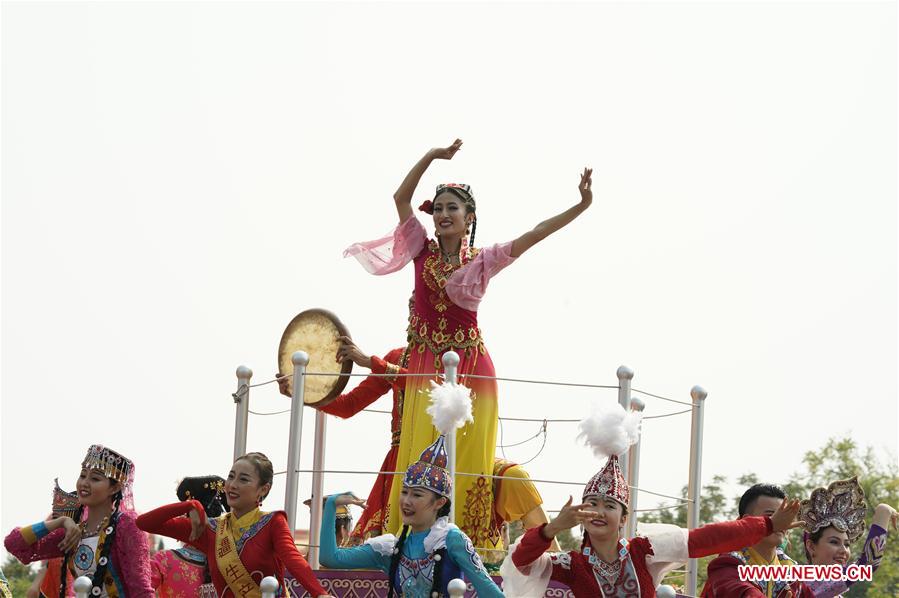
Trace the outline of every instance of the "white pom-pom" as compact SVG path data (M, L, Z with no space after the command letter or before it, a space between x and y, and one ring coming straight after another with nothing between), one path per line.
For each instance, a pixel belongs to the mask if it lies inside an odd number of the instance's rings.
M627 414L620 404L616 403L612 406L607 405L601 406L595 405L592 414L580 422L578 439L583 438L585 444L591 448L597 457L609 457L613 455L620 456L632 445L638 440L642 416L640 412L633 411Z
M431 416L434 425L441 434L446 434L463 426L468 422L473 422L472 409L471 390L463 385L451 384L447 383L440 385L432 381L430 390L431 404L425 411Z

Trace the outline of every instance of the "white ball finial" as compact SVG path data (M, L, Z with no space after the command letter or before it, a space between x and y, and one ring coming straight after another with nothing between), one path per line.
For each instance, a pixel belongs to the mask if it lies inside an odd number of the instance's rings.
M691 390L691 396L694 401L701 401L705 400L708 394L706 390L700 386L696 384Z
M308 365L309 361L309 356L306 352L302 351L297 351L292 354L291 360L294 366L300 365L304 366Z
M658 598L676 598L676 592L672 586L668 585L661 585L656 588L656 594Z
M645 409L645 403L642 399L634 397L635 398L631 398L630 403L631 410L641 412Z
M460 362L460 357L456 352L452 351L448 351L442 355L442 362L445 368L449 368L458 366Z
M275 593L279 590L279 585L276 577L272 576L268 576L263 578L260 584L260 589L264 596L275 596Z
M243 378L250 379L253 374L252 370L246 366L242 365L237 368L236 373L237 378Z
M448 593L451 598L462 598L467 588L466 582L459 578L455 578L448 583L447 588Z
M634 375L634 371L630 368L624 365L623 365L618 368L616 374L619 380L629 380L633 379Z
M86 597L90 592L93 586L93 584L90 578L86 576L82 576L77 578L74 582L73 586L77 596L82 597Z

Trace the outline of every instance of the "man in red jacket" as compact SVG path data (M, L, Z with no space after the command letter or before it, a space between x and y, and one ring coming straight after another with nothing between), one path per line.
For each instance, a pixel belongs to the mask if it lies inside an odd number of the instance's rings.
M720 555L709 564L707 580L701 594L702 598L813 598L813 593L800 581L775 580L743 581L739 575L739 566L744 565L754 565L793 566L797 564L780 547L786 534L782 531L770 534L754 545L741 550ZM747 516L771 516L785 500L786 496L783 490L777 486L768 484L756 484L748 489L741 498L738 509L740 519Z

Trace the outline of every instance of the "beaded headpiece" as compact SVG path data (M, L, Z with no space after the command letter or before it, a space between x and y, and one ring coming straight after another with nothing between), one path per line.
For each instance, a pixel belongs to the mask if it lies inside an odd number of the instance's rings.
M86 456L81 465L82 468L93 470L99 470L107 477L123 483L132 477L134 466L130 460L118 453L102 445L97 444L90 446Z
M472 210L476 210L476 204L474 196L469 185L461 183L445 183L437 185L434 198L445 192L449 192L456 196L466 204L470 206ZM433 213L433 200L427 200L419 206L419 210L432 215Z
M219 476L213 475L209 476L197 476L184 478L179 484L176 491L178 499L182 501L193 499L201 503L208 517L214 518L220 516L222 512L231 510L224 498L224 486L225 480Z
M863 532L867 507L864 492L858 482L856 476L848 480L839 480L832 483L826 488L818 488L812 491L810 499L804 500L800 503L799 519L806 523L806 533L812 534L826 527L831 526L842 532L846 533L850 541L855 541Z
M445 437L442 433L436 441L426 448L421 454L418 461L408 468L404 477L403 486L410 488L423 488L431 491L441 496L449 498L452 494L452 479L447 469L448 458L445 446Z
M411 488L424 488L432 491L441 496L451 498L452 494L453 481L447 469L448 459L445 434L452 432L469 422L473 421L470 389L462 385L447 383L440 385L432 382L431 394L431 403L426 411L430 416L440 436L420 454L419 460L408 468L403 481L404 486Z
M74 516L79 506L78 496L76 492L68 492L61 489L58 483L58 478L54 480L54 486L52 504L52 512L54 517L67 516L74 519Z
M580 432L578 438L584 438L585 444L591 447L596 456L609 458L603 468L593 476L584 488L583 497L599 496L614 499L626 507L629 502L629 488L620 468L619 456L638 440L641 417L641 413L636 411L628 413L618 404L611 408L595 409L593 414L580 423Z
M629 504L629 487L621 471L618 456L612 454L609 458L604 467L592 477L584 489L583 496L584 499L591 496L599 496L611 498L626 506Z

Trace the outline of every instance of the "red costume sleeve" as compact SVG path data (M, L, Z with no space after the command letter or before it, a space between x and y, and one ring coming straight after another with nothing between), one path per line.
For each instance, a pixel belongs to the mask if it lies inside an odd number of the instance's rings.
M321 411L346 419L358 413L373 403L392 389L394 380L389 377L379 376L368 376L358 386L350 391L339 396L326 406L321 407ZM393 364L399 361L402 354L402 349L394 349L382 358L373 355L371 359L372 364L371 369L373 374L393 374L406 371Z
M176 539L189 544L201 550L205 550L206 544L205 538L211 533L207 526L203 534L195 543L189 540L192 528L190 520L184 516L192 509L196 509L204 526L206 522L205 512L201 503L195 500L189 500L160 507L139 516L136 521L138 527L145 532L159 534Z
M519 544L512 555L513 564L520 569L529 565L539 558L550 546L551 540L546 538L543 534L545 523L538 527L532 528L523 535ZM571 551L567 553L559 553L551 556L552 562L552 572L551 579L569 586L572 585L574 576L570 564Z
M766 598L765 594L753 583L739 580L738 569L739 562L736 558L729 556L721 556L712 561L708 567L708 574L706 583L701 594L702 598Z
M749 516L738 520L707 524L689 531L688 540L688 549L690 558L698 558L710 555L734 551L754 545L773 532L773 526L770 517L764 516Z
M285 514L278 511L269 523L272 527L272 541L275 553L295 579L314 597L328 595L327 591L321 586L308 563L298 551L291 535Z

